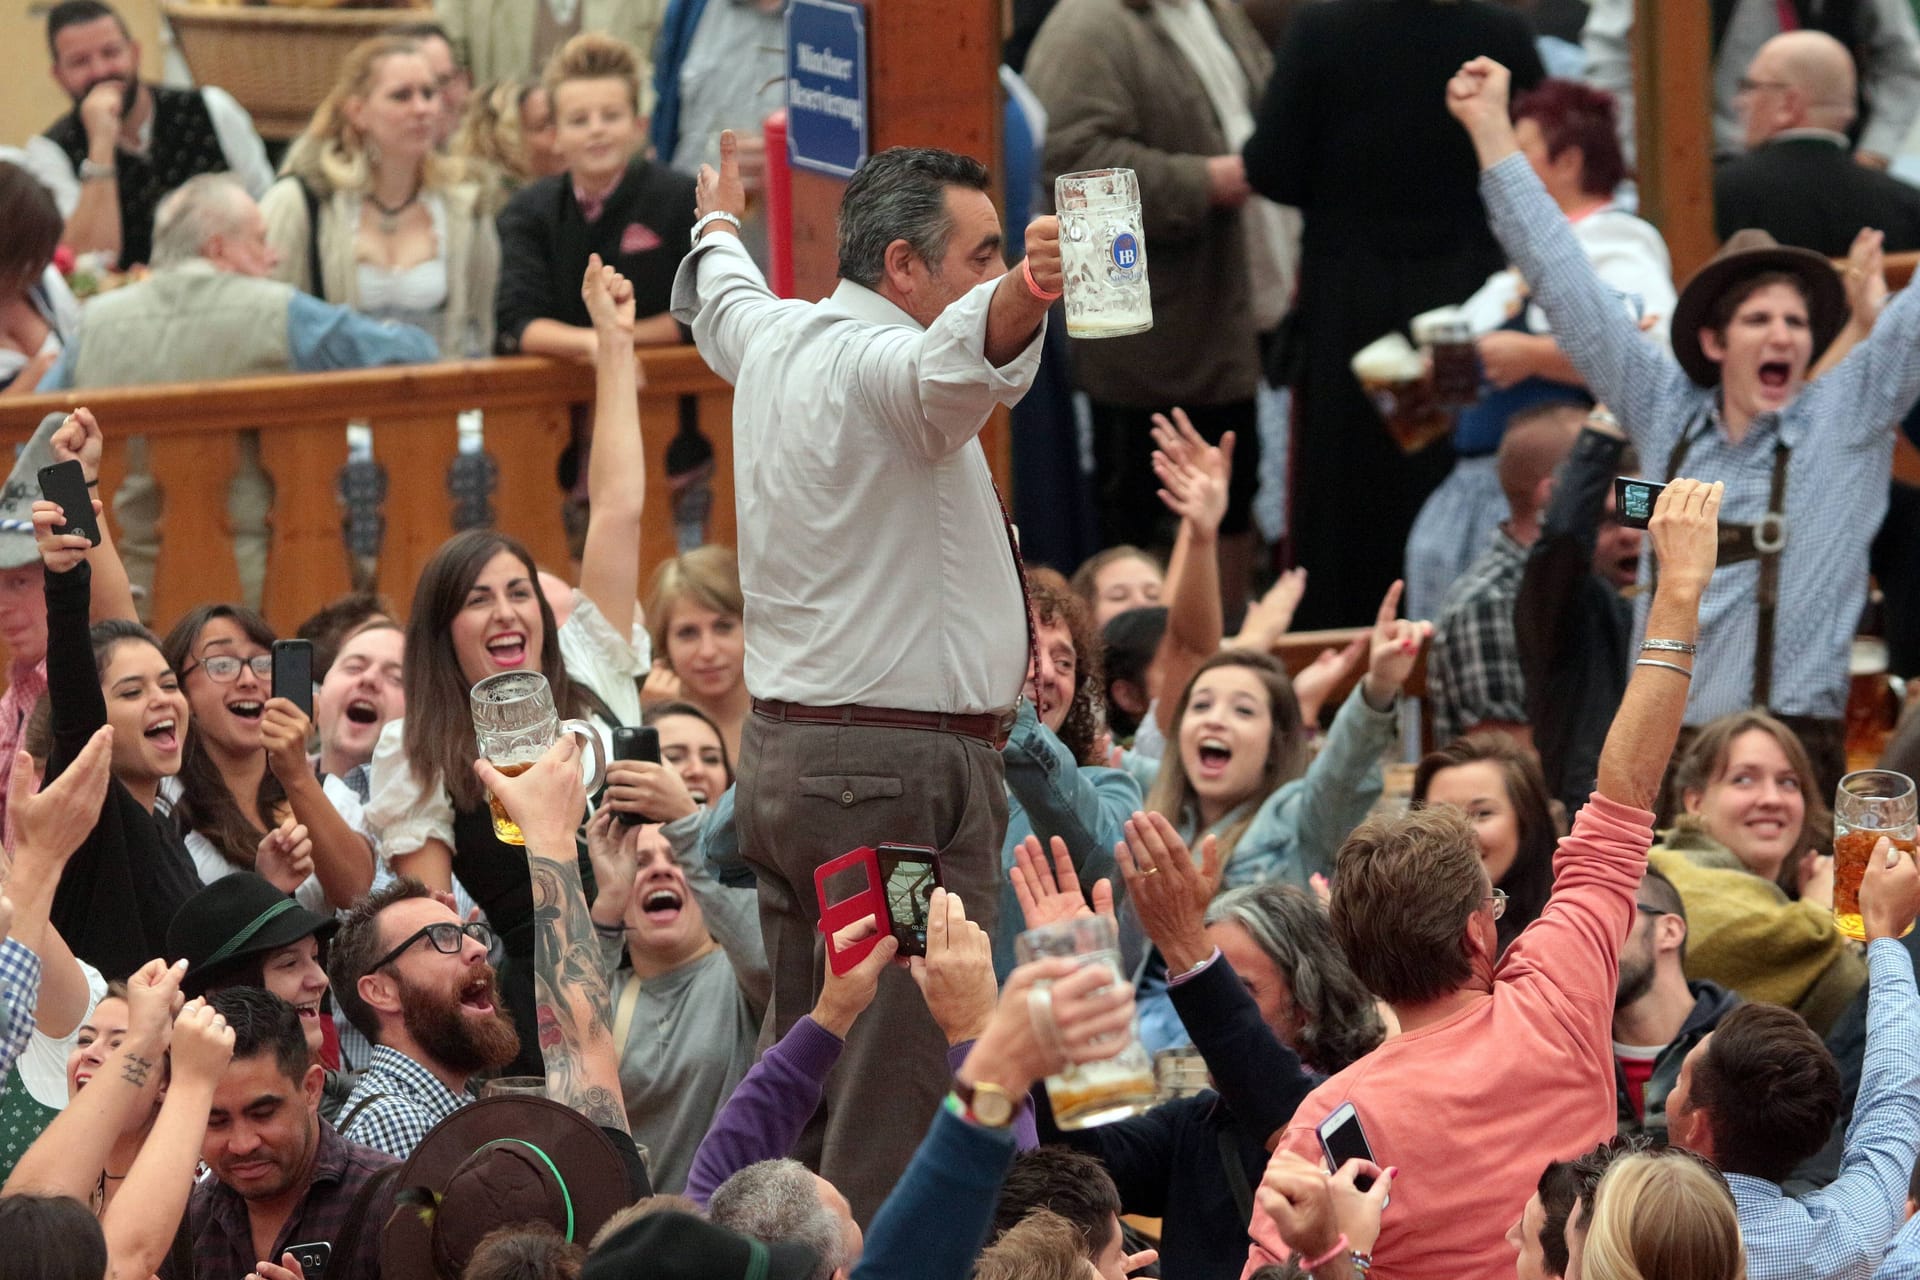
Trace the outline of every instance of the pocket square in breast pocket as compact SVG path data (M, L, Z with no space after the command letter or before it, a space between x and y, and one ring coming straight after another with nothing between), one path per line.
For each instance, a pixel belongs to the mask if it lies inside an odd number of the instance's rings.
M621 253L627 255L635 254L658 248L662 242L660 236L647 226L636 222L628 225L622 233L620 248Z

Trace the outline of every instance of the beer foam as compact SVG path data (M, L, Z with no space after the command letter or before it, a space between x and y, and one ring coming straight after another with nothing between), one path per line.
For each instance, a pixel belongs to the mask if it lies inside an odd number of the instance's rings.
M1428 311L1414 317L1409 326L1415 345L1430 346L1435 342L1448 340L1452 335L1471 336L1471 326L1467 313L1459 307L1447 306Z
M1425 375L1425 359L1400 333L1388 334L1364 347L1352 357L1351 367L1355 377L1368 381L1385 383L1418 381Z

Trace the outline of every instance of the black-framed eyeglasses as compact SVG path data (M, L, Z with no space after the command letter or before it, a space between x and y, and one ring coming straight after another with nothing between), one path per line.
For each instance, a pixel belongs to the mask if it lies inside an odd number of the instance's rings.
M461 951L463 938L471 938L480 944L483 949L491 950L495 934L488 924L476 921L463 924L450 921L444 921L425 926L410 935L368 968L367 972L372 973L394 961L423 937L429 941L435 950L443 954L456 955Z
M1509 899L1507 892L1497 887L1492 889L1490 893L1483 901L1490 901L1492 905L1491 914L1494 921L1499 921L1504 915Z
M1775 81L1759 81L1743 76L1738 82L1737 93L1744 95L1748 95L1764 90L1773 90L1784 91L1795 87L1787 83Z
M256 677L262 680L270 680L273 672L273 657L268 652L245 659L230 655L213 656L187 665L180 674L182 678L196 669L204 670L209 679L217 683L231 683L237 678L243 666L250 667Z

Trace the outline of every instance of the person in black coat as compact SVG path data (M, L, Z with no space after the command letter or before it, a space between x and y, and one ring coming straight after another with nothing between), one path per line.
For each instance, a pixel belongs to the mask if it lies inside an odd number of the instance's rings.
M1445 109L1445 84L1464 61L1485 54L1512 68L1515 88L1530 88L1545 76L1524 17L1480 0L1331 0L1301 7L1290 26L1243 160L1252 189L1305 214L1299 292L1269 374L1294 389L1295 467L1290 479L1294 559L1312 572L1317 585L1296 614L1295 626L1310 629L1354 624L1368 618L1398 570L1413 517L1454 461L1444 443L1406 457L1348 369L1354 352L1422 312L1468 296L1505 263L1478 197L1473 153Z
M1742 100L1749 151L1718 166L1714 176L1716 232L1723 240L1744 227L1766 230L1781 244L1811 249L1833 258L1845 257L1862 227L1883 231L1886 250L1896 252L1920 249L1920 189L1855 161L1847 133L1855 117L1855 67L1844 45L1821 32L1803 31L1778 36L1764 44L1749 66Z

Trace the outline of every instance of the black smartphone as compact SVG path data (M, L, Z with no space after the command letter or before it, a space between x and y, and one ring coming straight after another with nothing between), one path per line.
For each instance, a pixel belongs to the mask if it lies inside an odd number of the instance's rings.
M60 505L66 522L52 529L55 534L84 534L96 547L101 541L101 532L92 505L92 496L85 480L82 465L78 460L71 459L41 468L38 477L42 498Z
M312 644L304 639L275 640L271 646L272 666L271 697L291 700L310 720L313 714Z
M1615 484L1617 517L1621 526L1642 529L1648 528L1658 499L1666 484L1624 477L1617 477Z
M1331 1171L1336 1172L1349 1160L1360 1159L1376 1163L1356 1110L1350 1101L1342 1104L1316 1128ZM1370 1189L1374 1180L1370 1175L1361 1174L1355 1180L1355 1187L1363 1192Z
M292 1254L300 1266L307 1280L321 1280L330 1261L332 1245L323 1241L313 1243L288 1245L283 1252Z
M875 848L892 932L899 944L897 957L925 956L931 895L934 888L943 886L938 854L932 847L882 843Z
M658 764L661 760L658 730L653 726L624 727L615 728L612 737L612 760L642 761ZM650 821L645 815L615 812L615 820L626 825L636 825Z

